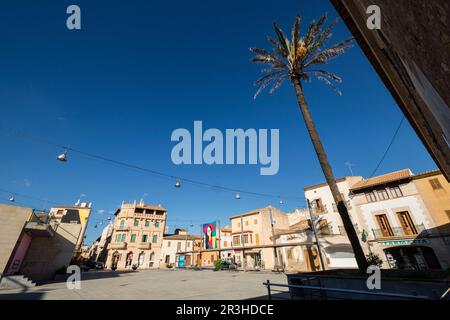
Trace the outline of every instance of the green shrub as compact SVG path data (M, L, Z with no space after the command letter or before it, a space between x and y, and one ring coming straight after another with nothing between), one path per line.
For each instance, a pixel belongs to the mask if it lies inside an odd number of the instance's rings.
M367 257L367 261L369 264L370 265L374 265L380 267L382 266L383 262L379 255L372 253L371 253L366 256Z
M216 271L221 270L221 269L223 265L222 259L221 261L220 259L215 261L214 262L214 270Z

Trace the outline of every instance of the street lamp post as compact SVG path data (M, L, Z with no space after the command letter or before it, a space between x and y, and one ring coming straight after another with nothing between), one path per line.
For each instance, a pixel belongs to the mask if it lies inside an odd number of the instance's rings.
M275 264L274 265L274 271L279 272L279 266L278 255L276 245L274 227L274 221L272 213L272 209L270 205L269 208L269 213L271 224L272 237L274 253Z
M317 246L319 258L322 270L326 270L325 267L325 265L323 261L320 245L318 238L316 229L315 225L315 221L313 220L312 211L313 208L311 202L307 199L306 199L308 210L310 216L311 226L315 239L316 244Z

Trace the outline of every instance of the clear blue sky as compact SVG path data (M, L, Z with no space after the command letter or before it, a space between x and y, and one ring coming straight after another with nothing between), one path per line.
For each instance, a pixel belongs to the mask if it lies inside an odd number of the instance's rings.
M35 137L171 174L229 187L264 193L301 196L303 187L323 181L323 176L299 112L293 89L287 81L275 94L262 93L255 101L253 81L260 76L259 68L249 62L251 46L267 47L266 37L273 34L272 22L276 21L288 32L299 11L306 22L326 11L332 19L338 15L328 1L224 1L17 1L0 4L0 127L17 130ZM7 136L0 131L0 188L37 197L55 200L62 204L73 204L82 193L95 206L87 238L89 243L102 232L92 227L123 201L138 199L147 192L146 202L160 204L168 209L170 227L184 227L192 221L198 233L199 223L219 219L226 225L229 216L269 204L279 206L276 200L245 196L238 202L231 193L184 184L179 190L173 187L174 182L71 154L69 162L61 163L54 160L60 149ZM306 94L317 126L336 176L350 175L344 162L352 161L355 175L369 176L386 148L402 116L400 110L357 45L327 67L344 78L341 97L321 83L313 82L306 85ZM194 120L202 120L206 128L280 128L280 170L276 176L260 176L258 166L177 166L171 163L170 153L174 144L169 138L175 128L192 128ZM409 124L405 121L378 174L409 167L416 173L436 167ZM66 30L66 6L76 3L82 9L82 31ZM335 31L335 41L350 37L349 33L342 20ZM287 201L280 209L288 211L304 205L303 201ZM18 197L17 202L40 208L46 203ZM9 194L0 192L1 201L7 200Z

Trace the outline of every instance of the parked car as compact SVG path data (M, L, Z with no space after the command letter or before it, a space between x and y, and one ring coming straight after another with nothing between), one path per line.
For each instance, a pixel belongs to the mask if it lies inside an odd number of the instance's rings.
M237 270L237 265L230 261L224 260L223 259L222 264L221 270Z
M95 269L104 269L105 267L104 263L102 262L96 262L95 267Z

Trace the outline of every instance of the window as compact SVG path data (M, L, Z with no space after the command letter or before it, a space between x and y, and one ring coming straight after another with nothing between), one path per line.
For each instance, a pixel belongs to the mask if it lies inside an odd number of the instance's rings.
M120 234L116 234L115 241L116 242L120 242L121 236Z
M156 229L157 228L158 228L160 224L159 221L155 221L154 225Z
M187 247L190 248L191 244L190 242L187 242Z
M146 243L148 238L148 235L145 234L143 235L142 236L141 242L143 243Z
M240 245L240 236L236 235L238 236L234 236L233 239L233 245L238 246Z
M241 228L241 225L239 221L237 224L238 229L240 226Z
M125 220L121 220L120 223L120 228L123 228L125 224Z
M170 263L170 255L166 255L165 258L165 263Z
M224 242L224 247L228 247L228 243L225 239Z
M367 201L370 202L375 202L376 200L375 193L373 192L369 192L365 194L366 196Z
M135 227L139 226L139 220L137 219L134 220L134 225Z
M258 221L256 220L258 219L254 219L254 224L256 225Z
M150 221L149 220L145 220L145 227L149 227L150 223Z
M177 243L177 251L180 251L181 249L181 243L179 240Z
M252 242L252 238L251 234L244 234L243 237L243 243L245 244L250 243Z
M259 233L255 234L255 239L256 245L259 245L260 243L259 234L257 234Z
M249 224L248 220L247 222L246 220L245 225L248 226Z
M433 179L430 179L429 182L433 190L443 189L441 188L443 188L441 184L437 178Z
M390 188L391 196L394 198L398 198L403 196L402 192L399 186L395 186L395 187Z
M377 191L378 197L381 200L388 200L389 198L388 194L386 189L382 189Z
M313 200L313 205L316 213L323 213L325 210L321 199L320 198L318 199Z
M167 247L171 247L171 242L169 241L168 240Z
M121 238L121 242L124 242L126 238L126 234L122 234Z
M136 234L132 234L131 237L130 242L133 243L136 241Z
M157 235L153 235L152 243L153 241L153 243L157 243L158 239L158 236Z

